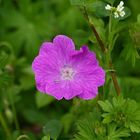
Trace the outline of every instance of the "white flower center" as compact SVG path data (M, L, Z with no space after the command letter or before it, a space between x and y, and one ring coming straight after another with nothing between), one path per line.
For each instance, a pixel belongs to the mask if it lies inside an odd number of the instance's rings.
M61 74L61 78L64 80L72 80L75 74L75 70L74 72L73 68L69 67L64 67L63 69L62 67Z

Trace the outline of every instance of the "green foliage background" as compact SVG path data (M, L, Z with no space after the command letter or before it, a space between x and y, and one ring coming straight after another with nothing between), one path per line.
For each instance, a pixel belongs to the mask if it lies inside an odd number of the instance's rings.
M31 64L34 58L38 53L39 48L42 42L47 41L51 41L53 37L59 34L63 34L67 35L73 39L78 50L82 44L88 44L91 50L95 51L99 60L101 65L105 67L104 62L98 44L83 15L81 10L77 6L81 5L83 0L4 0L0 0L0 118L1 122L0 129L0 140L15 140L19 139L43 140L56 139L64 140L69 139L84 140L90 140L94 139L101 140L119 140L124 137L130 137L123 140L139 140L140 125L140 114L139 110L140 106L140 62L139 58L140 48L140 0L124 0L125 5L131 10L131 15L127 18L121 21L113 27L113 33L117 32L119 36L112 51L112 59L114 68L116 71L123 98L116 98L112 99L116 94L108 72L107 73L108 77L106 81L110 86L107 85L99 90L100 94L95 100L85 101L78 99L74 99L70 101L56 101L53 97L39 93L35 87L34 75L31 69ZM98 9L98 0L87 0L88 4L86 5L91 19L105 44L107 44L106 37L108 19L107 15L102 8ZM128 111L124 112L121 110L123 114L130 117L126 122L119 122L117 117L117 124L111 117L116 115L118 110L116 108L122 109L126 105ZM3 118L7 126L9 138L7 135L3 127ZM118 100L119 104L124 101L125 103L118 107L116 102L114 100ZM100 0L105 4L110 2L110 0ZM113 102L115 102L112 110L107 106L112 106ZM93 128L98 128L96 132L91 132ZM99 101L98 105L97 100L103 100L108 99L107 101ZM134 110L135 110L134 114L128 114ZM116 0L115 5L120 2ZM126 101L124 98L131 98ZM96 7L93 2L97 2ZM89 124L89 122L93 122L93 124ZM78 122L78 127L75 126ZM20 138L21 135L25 138Z

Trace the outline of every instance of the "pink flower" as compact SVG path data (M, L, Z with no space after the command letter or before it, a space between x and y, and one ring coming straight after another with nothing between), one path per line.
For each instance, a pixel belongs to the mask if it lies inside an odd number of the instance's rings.
M105 80L105 73L103 69L99 66L95 53L90 51L89 50L87 46L83 46L80 50L75 50L75 46L73 42L69 37L63 35L59 35L54 38L53 42L44 42L41 47L38 55L34 60L32 64L32 68L35 74L36 85L38 90L42 92L50 95L55 97L55 98L59 100L63 98L67 99L67 100L71 99L76 96L80 98L86 99L86 100L94 98L98 93L98 87L102 86L104 84Z

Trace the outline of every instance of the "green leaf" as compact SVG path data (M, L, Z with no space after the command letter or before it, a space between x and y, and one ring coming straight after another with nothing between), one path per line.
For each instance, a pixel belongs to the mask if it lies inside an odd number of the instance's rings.
M46 136L42 137L42 139L40 140L50 140L50 136Z
M116 98L114 97L112 100L112 102L113 106L117 108L120 107L120 108L125 105L126 101L122 96L120 96Z
M107 99L105 102L101 101L98 101L98 103L105 112L109 112L113 111L113 107L109 101Z
M124 126L126 128L131 128L129 129L133 132L140 132L140 108L137 102L133 100L129 99L125 99L121 96L120 96L115 98L115 96L111 101L105 100L107 101L98 101L99 104L104 112L102 115L103 119L103 123L115 123L119 126Z
M61 120L64 128L64 130L63 130L65 134L67 134L71 127L74 121L75 117L73 114L68 113L64 115Z
M96 137L96 136L93 129L92 128L89 121L87 120L82 120L84 121L80 121L78 124L78 134L76 135L74 140L93 140L91 139L96 140L97 140Z
M12 55L13 51L12 53L12 49L9 43L5 42L0 42L0 68L4 68L6 65L6 63L7 65L10 59L10 55Z
M109 16L109 14L110 12L105 9L106 3L105 3L101 1L94 1L96 2L88 3L87 2L86 7L88 11L93 12L93 14L97 17L104 17Z
M103 113L102 116L103 118L104 116L103 123L105 123L106 124L112 122L112 116L111 115L107 113Z
M131 38L128 39L130 39L129 42L127 42L124 46L124 48L122 52L121 51L121 55L123 58L124 56L126 61L130 60L133 66L135 66L136 58L140 58L139 54L136 47L133 43Z
M137 17L137 20L140 25L140 13Z
M9 57L5 52L1 52L0 55L0 68L4 68L8 62L9 58Z
M117 128L117 125L115 124L109 124L108 127L108 140L122 140L119 138L126 137L130 136L130 132L129 129L123 128Z
M28 57L33 58L36 53L38 49L37 47L39 44L39 42L38 35L37 35L34 23L33 23L19 11L16 10L14 6L12 6L9 8L10 12L7 11L6 8L3 8L2 11L4 14L3 13L1 17L2 21L1 25L4 29L6 34L5 33L2 37L1 35L2 40L5 40L11 43L15 52L15 54L18 54L23 50L27 53ZM21 2L17 1L17 4ZM27 15L30 15L29 11ZM15 40L16 38L16 42ZM7 14L8 13L10 14Z
M130 123L130 128L132 132L140 133L140 127L139 122L134 122L136 123Z
M22 112L24 117L28 122L33 123L43 123L41 124L46 123L47 118L46 120L46 114L45 114L42 112L36 109L34 109L30 107L29 109L24 109Z
M53 97L46 94L45 94L38 92L37 91L35 98L36 96L36 103L38 108L40 108L50 104L51 103L55 100Z
M61 125L60 121L56 120L52 120L48 122L43 128L43 132L47 137L49 134L50 138L55 139L57 139L60 134L62 129L62 125Z
M106 2L112 5L114 4L115 0L103 0Z
M81 6L85 6L85 3L88 1L86 0L70 0L71 5Z
M106 129L104 125L104 124L101 123L101 119L100 118L101 115L98 109L97 111L96 108L91 113L87 114L87 117L79 121L78 122L77 124L78 134L75 135L75 139L73 140L107 140L105 139L104 138L106 133Z

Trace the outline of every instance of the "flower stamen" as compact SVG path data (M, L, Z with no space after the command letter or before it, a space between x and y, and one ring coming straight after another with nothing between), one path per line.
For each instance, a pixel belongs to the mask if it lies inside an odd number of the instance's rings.
M69 67L64 67L63 69L62 67L61 74L61 78L64 80L72 80L75 74L75 70L74 72L73 68Z

